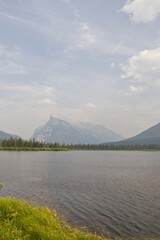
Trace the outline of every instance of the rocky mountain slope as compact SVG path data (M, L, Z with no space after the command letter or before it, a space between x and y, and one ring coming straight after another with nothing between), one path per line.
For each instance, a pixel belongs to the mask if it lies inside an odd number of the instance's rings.
M50 142L57 142L61 144L65 143L66 144L97 144L101 143L105 141L116 141L122 139L123 139L123 137L110 130L106 129L104 126L98 125L93 125L88 126L84 125L80 127L76 126L65 121L51 116L49 120L42 126L36 129L35 129L34 133L31 138L39 141Z
M106 143L106 144L121 145L132 145L141 144L139 145L148 144L160 144L160 123L159 123L155 125L146 130L135 136L124 140L122 141L110 143Z
M21 138L19 136L11 134L1 131L0 132L0 140L9 139L12 137L13 138L17 138L15 139Z

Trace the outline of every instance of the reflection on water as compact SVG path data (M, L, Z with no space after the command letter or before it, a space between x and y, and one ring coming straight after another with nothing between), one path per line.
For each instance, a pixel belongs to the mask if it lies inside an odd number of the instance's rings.
M30 198L43 205L55 208L64 215L68 222L75 226L86 226L88 230L100 233L107 233L111 236L142 237L160 236L160 218L159 214L160 210L160 152L144 152L92 151L84 151L78 152L0 152L0 181L4 186L1 191L1 195L6 196L11 196L19 198Z

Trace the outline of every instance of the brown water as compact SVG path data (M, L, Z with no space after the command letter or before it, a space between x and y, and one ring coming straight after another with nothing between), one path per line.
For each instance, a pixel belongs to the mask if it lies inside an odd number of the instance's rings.
M30 198L43 205L55 208L61 214L66 218L68 222L74 226L86 226L88 230L102 234L108 234L112 237L119 236L144 238L145 237L160 237L160 152L141 152L113 151L75 151L73 152L0 152L0 181L4 186L1 192L1 196L11 196L19 198Z

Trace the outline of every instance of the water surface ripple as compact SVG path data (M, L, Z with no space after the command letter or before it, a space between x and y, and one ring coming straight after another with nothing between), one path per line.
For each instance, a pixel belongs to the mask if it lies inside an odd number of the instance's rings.
M119 236L144 238L145 237L160 237L160 152L138 152L116 151L74 151L72 152L0 152L0 181L5 185L1 191L1 196L10 196L20 198L30 198L43 205L56 208L58 212L64 216L71 225L83 227L86 226L88 230L102 234L107 234L112 237Z

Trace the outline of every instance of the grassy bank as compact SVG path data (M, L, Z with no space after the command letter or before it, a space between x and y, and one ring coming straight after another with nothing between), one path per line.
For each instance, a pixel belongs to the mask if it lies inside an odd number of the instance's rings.
M111 150L105 149L77 149L61 148L44 148L28 147L0 147L0 151L133 151L131 152L136 151L146 151L150 152L153 151L155 152L160 151L160 150L156 149L129 149L125 150L127 149L115 149Z
M52 211L47 208L42 208L38 206L31 207L29 204L24 201L18 200L11 198L0 198L0 240L23 240L21 239L30 240L100 240L105 239L92 234L84 233L77 229L73 229L62 221L60 219L57 215L55 211Z
M28 147L0 147L0 151L69 151L69 149L63 148L42 148Z

